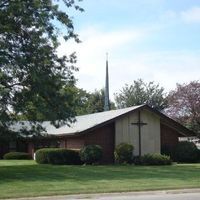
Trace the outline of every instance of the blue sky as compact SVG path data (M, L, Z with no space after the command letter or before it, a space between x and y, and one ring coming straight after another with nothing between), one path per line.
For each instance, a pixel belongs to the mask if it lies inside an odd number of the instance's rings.
M78 33L82 42L80 45L70 41L66 43L62 42L58 53L65 54L75 51L77 51L79 72L75 74L78 79L78 86L89 91L93 91L104 87L105 77L105 57L107 51L109 55L110 91L111 99L113 99L113 93L119 92L126 83L131 85L135 79L142 78L145 82L154 81L164 87L168 91L175 88L176 83L186 83L193 80L200 80L200 0L105 0L84 0L80 4L86 11L82 13L74 12L70 13L73 18L76 32Z

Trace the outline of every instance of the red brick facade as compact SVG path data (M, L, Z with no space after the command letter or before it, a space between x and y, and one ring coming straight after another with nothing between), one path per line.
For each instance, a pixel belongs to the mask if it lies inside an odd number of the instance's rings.
M101 146L103 150L103 156L102 163L113 163L114 159L114 144L115 128L114 123L111 123L111 124L101 127L87 133L80 136L68 137L61 139L61 146L62 148L75 149L81 149L83 146L92 144L96 144Z
M86 133L79 136L66 136L59 139L57 139L59 141L60 145L61 148L74 149L81 149L83 146L92 144L96 144L101 146L103 150L103 158L101 162L104 163L113 163L114 161L114 154L115 134L115 127L114 123L112 123L96 129L92 131ZM34 151L37 150L36 145L37 147L39 142L40 143L39 147L41 148L46 147L50 144L52 140L57 140L54 138L55 139L50 140L46 140L40 141L30 142L28 146L28 152L33 156Z
M4 154L9 152L9 143L7 142L8 143L4 142L6 143L0 143L0 159L2 159Z
M48 139L43 139L43 141L36 141L30 142L28 148L28 152L33 155L34 151L37 150L36 145L40 148L47 147L57 147L55 146L51 146L53 140L55 144L60 144L58 145L62 148L73 149L81 149L83 146L92 144L96 144L101 146L103 150L103 156L102 163L113 163L114 161L115 136L115 122L108 124L96 129L95 130L86 132L79 135L73 136L67 136L58 138ZM176 130L171 128L167 125L165 125L161 123L161 150L163 146L164 147L167 147L170 151L171 152L177 144L178 142L178 137L180 137L180 134Z
M113 163L114 161L114 157L115 139L115 124L113 123L110 124L97 129L96 130L89 133L85 135L85 145L93 144L97 144L101 146L103 149L103 157L102 162L105 163Z
M65 135L63 131L61 135L50 135L47 137L34 137L34 138L22 141L16 141L16 146L11 143L4 144L6 143L1 142L0 147L0 158L5 153L9 151L20 151L29 152L33 157L34 152L38 149L52 147L58 147L72 149L81 149L84 145L96 144L100 145L103 149L103 156L102 163L112 163L114 160L115 136L115 121L118 119L127 115L131 112L135 112L141 110L146 110L156 114L160 119L160 125L161 149L165 146L172 150L174 149L178 142L178 137L182 136L178 133L181 132L185 136L190 136L194 135L194 133L163 114L156 110L146 105L141 106L132 110L124 112L122 115L113 115L113 118L111 118L95 125L93 123L93 127L78 133L73 135Z
M162 124L161 125L161 148L164 147L170 148L169 149L170 151L174 151L173 150L178 143L178 138L181 136L179 132L174 129L173 129L166 125Z

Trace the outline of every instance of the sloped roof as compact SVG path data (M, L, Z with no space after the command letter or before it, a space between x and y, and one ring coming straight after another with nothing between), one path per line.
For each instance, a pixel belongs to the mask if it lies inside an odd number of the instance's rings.
M56 128L48 122L43 122L42 124L45 128L47 133L51 135L58 135L56 136L63 135L74 135L74 134L83 132L89 129L93 128L106 122L112 120L125 114L135 110L144 106L145 105L138 105L140 106L135 106L122 109L106 111L97 113L79 116L78 115L75 119L77 120L75 122L70 124L70 126L66 125L64 125L58 128ZM13 131L15 131L19 130L23 128L29 129L30 125L28 122L23 122L23 125L19 123L17 125L15 124L12 128Z
M70 124L70 126L66 125L60 126L62 127L57 128L47 121L42 123L42 126L46 129L46 133L49 135L59 136L68 135L74 135L88 131L96 128L110 122L115 120L115 119L128 113L140 109L146 109L156 114L161 118L161 122L167 124L180 132L182 135L187 136L195 135L195 133L179 123L168 117L162 113L152 108L147 105L140 105L138 106L134 106L126 108L115 110L106 111L97 113L79 116L75 117L76 121L75 122ZM27 130L31 129L30 128L30 123L26 121L26 122L14 124L11 128L11 130L16 131L16 132L23 128Z

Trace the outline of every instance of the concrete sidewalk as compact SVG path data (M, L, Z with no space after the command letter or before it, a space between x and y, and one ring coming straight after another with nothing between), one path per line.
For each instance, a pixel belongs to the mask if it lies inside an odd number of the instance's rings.
M136 200L147 200L145 199L153 200L160 199L160 198L168 200L195 200L199 200L200 198L200 188L196 188L198 189L189 189L169 190L148 191L134 192L130 192L112 193L108 193L88 194L68 195L56 196L37 197L9 199L10 200L89 200L93 199L104 200L127 200L131 199Z

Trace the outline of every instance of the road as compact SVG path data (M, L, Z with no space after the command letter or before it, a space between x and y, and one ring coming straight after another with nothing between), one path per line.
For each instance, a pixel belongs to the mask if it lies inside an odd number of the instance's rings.
M165 200L200 200L200 193L187 193L185 194L163 194L145 195L140 195L136 196L132 195L128 195L112 196L97 197L95 198L93 199L99 200L162 200L160 199ZM78 200L89 200L94 198L87 197L89 198L82 198ZM61 200L66 200L67 199L63 199ZM62 199L58 199L60 200ZM71 198L70 200L72 200ZM73 200L75 200L74 198ZM77 200L79 199L75 199Z
M29 198L25 198L15 199L18 200L200 200L200 190L193 190L189 191L185 190L179 190L175 191L164 191L144 192L136 192L124 193L98 194L91 194L85 195L87 194L79 195L72 195L63 196L43 197Z

